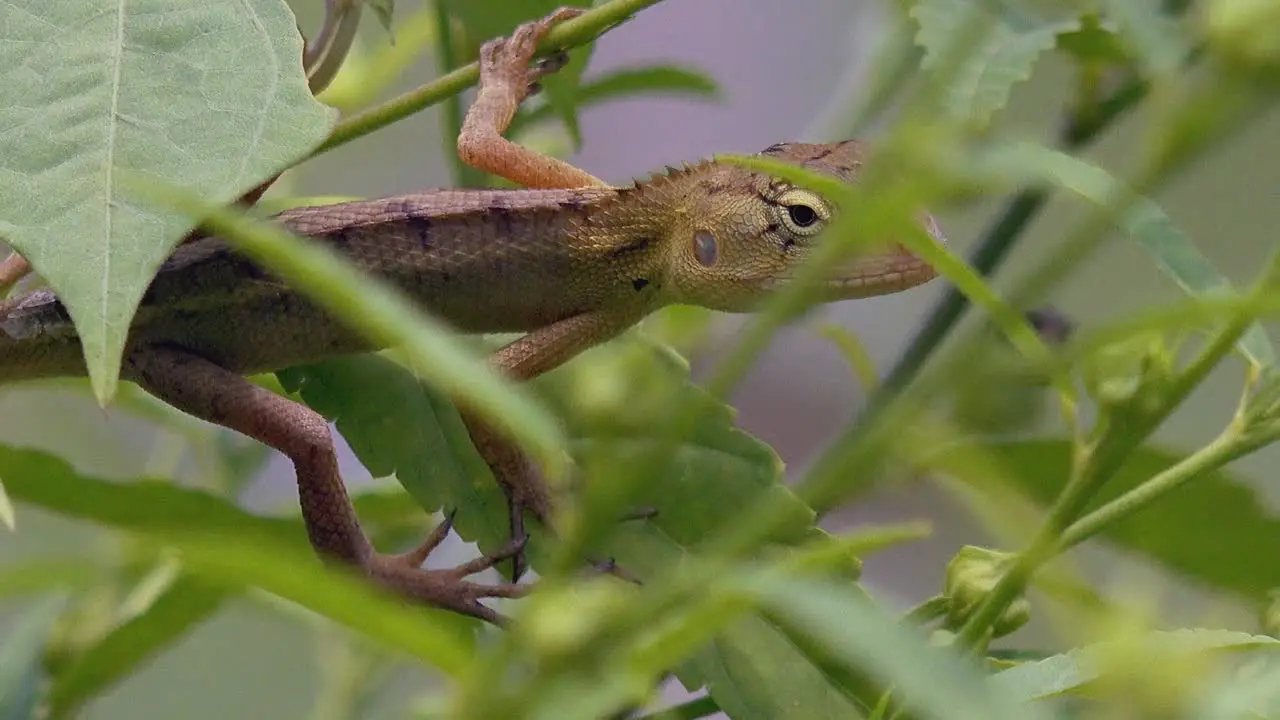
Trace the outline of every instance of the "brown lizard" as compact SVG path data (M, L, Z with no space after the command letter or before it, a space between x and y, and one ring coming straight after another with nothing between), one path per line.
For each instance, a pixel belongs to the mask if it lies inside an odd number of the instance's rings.
M530 379L615 336L663 306L680 303L733 312L749 311L791 274L836 211L822 196L742 167L708 161L625 187L611 187L575 166L515 144L502 136L531 86L551 65L531 65L538 42L553 25L582 11L565 8L482 45L479 94L467 115L456 147L465 163L528 187L520 190L433 190L396 197L290 210L276 217L285 228L329 246L361 269L393 284L461 332L526 334L491 355L493 365L517 380ZM511 505L513 541L509 548L446 570L424 570L420 565L449 530L444 522L416 550L397 555L378 553L363 533L342 481L328 424L313 410L247 381L243 376L377 348L214 236L180 244L154 277L131 325L121 376L185 413L245 434L287 455L294 463L303 519L310 541L321 556L357 568L377 582L416 600L496 622L499 618L481 599L520 596L528 586L472 583L467 577L519 552L524 510L546 522L552 503L540 477L519 450L474 419L466 418L473 440L505 489ZM37 290L0 308L0 378L7 380L86 374L80 346L68 314L52 293ZM824 301L873 296L908 289L935 277L932 268L896 245L893 249L858 258L827 282ZM831 144L777 144L761 153L850 180L855 177L864 147L849 141ZM925 215L926 228L941 239L935 223Z

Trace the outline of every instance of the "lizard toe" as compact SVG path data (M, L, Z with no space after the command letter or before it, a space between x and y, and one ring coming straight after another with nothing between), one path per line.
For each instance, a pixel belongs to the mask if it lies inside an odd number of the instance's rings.
M466 580L466 576L487 568L505 558L493 556L502 554L496 553L446 569L430 570L408 565L405 555L372 555L365 564L365 571L378 584L411 601L454 611L498 625L505 624L505 618L481 602L485 598L521 598L532 589L532 585L513 583L484 584Z
M497 38L482 44L480 54L480 66L482 83L495 84L499 81L506 81L514 87L529 87L528 95L533 93L538 79L563 67L568 61L567 53L559 52L542 60L530 67L538 45L550 29L559 23L582 14L582 8L563 7L544 18L524 23L517 27L508 38Z
M457 566L450 571L459 579L495 567L500 563L523 554L528 540L528 536L518 536L512 538L508 543L498 550L478 557Z

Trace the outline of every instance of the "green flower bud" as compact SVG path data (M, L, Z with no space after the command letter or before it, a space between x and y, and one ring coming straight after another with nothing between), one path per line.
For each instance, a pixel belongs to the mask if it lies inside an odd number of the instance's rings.
M1150 334L1131 338L1106 347L1090 358L1084 367L1083 378L1088 393L1103 407L1116 407L1135 402L1141 405L1157 402L1174 375L1174 358L1161 335Z
M1014 560L1011 554L974 546L964 546L948 564L945 576L944 592L950 602L946 626L951 629L959 629L994 588ZM1006 635L1018 629L1030 619L1030 604L1025 598L1018 598L1006 608L993 627L993 638Z
M1264 73L1274 79L1280 69L1280 0L1211 0L1204 5L1204 19L1211 46L1218 55L1237 68Z

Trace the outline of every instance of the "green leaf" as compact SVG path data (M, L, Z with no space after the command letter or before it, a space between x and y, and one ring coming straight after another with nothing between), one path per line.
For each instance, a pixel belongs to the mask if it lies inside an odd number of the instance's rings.
M688 363L670 351L635 334L585 353L578 361L537 381L549 402L559 408L574 439L574 454L583 472L587 514L603 512L592 502L604 494L621 493L626 499L625 508L652 507L657 514L645 521L620 524L607 518L599 536L586 542L603 556L610 557L645 581L679 565L719 529L722 518L741 514L759 502L768 502L785 518L771 535L771 542L792 547L825 535L813 527L815 514L782 483L782 465L773 449L734 426L734 410L690 383ZM687 689L706 686L715 702L731 716L793 718L853 715L847 695L767 618L758 615L744 618L725 631L707 639L710 643L675 671ZM673 407L698 416L692 431L672 446L665 433Z
M1238 720L1242 718L1274 718L1280 715L1280 657L1270 655L1250 658L1242 663L1240 669L1219 673L1218 682L1212 683L1196 708L1187 713L1187 717L1194 717L1200 720Z
M630 333L616 341L589 350L565 366L532 382L534 389L559 411L568 428L586 496L581 504L600 531L581 541L590 555L615 558L622 567L643 579L655 576L695 551L724 518L766 497L788 518L773 535L774 542L795 545L823 535L813 527L814 515L781 481L781 464L772 449L734 426L734 411L690 383L688 364L669 350ZM456 506L458 534L485 547L508 539L504 501L448 405L384 358L340 359L281 373L283 384L300 390L303 399L317 411L333 419L358 458L376 477L394 471L403 485L430 510ZM755 618L720 638L701 666L682 669L682 678L692 687L700 686L704 676L716 675L715 699L767 692L779 712L798 703L820 707L847 707L847 701L807 660L763 621ZM675 407L689 408L700 417L693 434L670 448L661 421ZM618 522L620 513L640 507L654 508L658 514L644 521ZM602 509L597 493L625 492L621 511ZM759 677L791 678L761 686ZM539 552L531 555L540 570Z
M59 671L50 690L51 716L56 717L70 717L81 706L127 676L136 672L139 667L179 640L197 625L217 612L234 593L224 587L213 586L195 577L186 575L179 577L159 594L143 611L99 638L94 644L75 656L69 666Z
M657 531L679 545L692 550L720 525L721 519L765 497L786 519L771 538L776 543L797 544L812 538L814 513L781 482L783 465L772 448L735 426L736 411L691 382L688 362L669 348L653 342L638 333L631 334L583 353L571 363L532 382L535 388L565 422L584 488L586 513L598 512L593 502L612 503L614 492L626 495L622 513L640 507L657 509L657 514L639 525ZM689 433L674 439L667 433L673 411L695 416ZM622 559L626 548L611 547L609 554ZM633 559L642 568L659 558ZM618 528L618 523L609 520L606 528Z
M777 720L815 718L859 717L857 706L836 689L819 667L805 660L785 632L760 615L752 615L732 625L730 630L715 638L677 671L677 676L686 687L692 690L702 686L723 712L733 718L773 718Z
M1158 204L1144 197L1133 198L1133 203L1118 221L1121 230L1151 254L1158 268L1172 278L1179 287L1192 296L1227 297L1238 294L1227 277L1218 271L1196 246L1192 239L1180 230ZM1025 142L1016 142L1000 146L975 164L975 176L990 173L1011 180L1045 182L1073 192L1103 207L1131 191L1102 168L1062 152ZM1273 344L1261 325L1255 322L1237 344L1238 349L1253 364L1265 368L1275 365L1276 355Z
M126 169L152 179L182 185L214 205L228 202L301 159L327 136L334 114L311 97L301 66L301 41L292 12L283 0L210 0L176 9L166 0L63 2L25 2L5 13L5 42L0 44L0 166L0 235L27 257L65 303L79 332L96 396L103 403L113 395L129 321L154 272L173 246L194 224L193 219L165 209L137 204L121 194L120 175Z
M277 373L282 385L327 419L333 422L356 456L375 478L393 475L425 511L456 511L454 526L460 536L477 543L483 552L495 551L510 540L504 498L485 462L475 450L455 406L425 386L405 368L382 356L367 355L338 358Z
M471 655L473 621L449 612L407 604L372 587L368 581L336 568L326 568L307 545L300 521L252 516L219 497L162 482L141 480L128 484L118 484L79 475L62 459L43 453L0 446L0 473L7 478L13 498L65 515L136 533L140 539L177 549L186 570L231 589L248 586L261 588L424 661L451 675L463 671Z
M1129 58L1127 51L1120 39L1116 34L1116 25L1113 21L1101 18L1096 13L1086 13L1081 20L1081 26L1078 30L1062 34L1058 39L1058 49L1071 54L1082 60L1093 62L1111 64L1119 64L1127 62Z
M719 89L713 78L696 70L676 66L655 65L646 67L624 68L598 76L595 80L581 84L576 97L577 105L579 109L611 100L661 94L710 99L719 97ZM550 117L556 109L549 103L518 114L508 134L517 134L522 127L529 127Z
M29 610L0 643L0 720L30 720L39 716L37 709L41 701L42 691L41 687L46 680L43 661L46 644L52 627L64 605L63 598L52 598Z
M1166 13L1163 7L1164 3L1150 2L1135 2L1131 0L1102 0L1103 12L1107 19L1113 22L1120 36L1136 58L1147 76L1157 78L1169 78L1180 71L1185 60L1191 54L1191 43L1181 23Z
M489 39L507 36L520 23L541 18L564 6L588 8L592 5L591 0L441 0L446 3L449 14L461 23L467 34L477 45ZM594 49L594 42L569 51L569 63L553 74L545 76L539 81L550 105L565 124L576 147L582 143L577 117L577 94L581 76Z
M1103 677L1108 658L1142 656L1157 666L1169 660L1170 655L1188 655L1216 651L1280 650L1280 641L1270 637L1226 630L1181 629L1170 631L1154 631L1135 637L1091 645L1035 662L1028 662L992 675L987 684L1024 701L1030 701L1086 691L1091 684Z
M1017 703L1006 689L985 684L979 669L944 648L927 646L923 636L886 614L856 588L765 572L738 575L734 584L764 605L770 615L793 632L806 636L810 642L821 645L852 674L865 674L876 679L882 687L893 688L894 699L913 711L913 717L944 719L948 720L1013 718L1028 720L1045 717L1039 709Z
M979 126L986 124L994 112L1006 104L1011 88L1031 76L1035 62L1044 52L1054 48L1060 35L1077 31L1082 27L1077 11L1068 4L1011 0L997 3L966 0L919 0L909 12L920 25L916 43L925 48L924 69L945 73L945 104L956 117Z
M1280 547L1280 520L1262 505L1254 492L1232 474L1218 468L1136 513L1107 527L1100 536L1124 548L1143 553L1175 573L1255 601L1265 601L1269 589L1280 586L1280 566L1256 548ZM930 465L955 476L979 491L996 493L1016 488L1047 509L1064 489L1069 474L1072 445L1067 439L1037 439L983 442L980 446L952 446L930 459ZM1149 446L1137 448L1117 473L1100 491L1086 509L1086 513L1132 489L1185 457L1182 453ZM1000 468L1005 472L1000 487L992 487L996 478L971 474L975 467ZM976 465L964 461L969 452L982 453L984 462Z

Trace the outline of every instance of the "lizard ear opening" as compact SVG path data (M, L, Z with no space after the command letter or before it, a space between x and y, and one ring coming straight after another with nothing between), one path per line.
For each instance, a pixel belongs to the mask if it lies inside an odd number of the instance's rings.
M715 237L709 231L701 230L694 233L693 243L694 255L699 264L705 267L711 267L717 262L719 253L718 244Z

